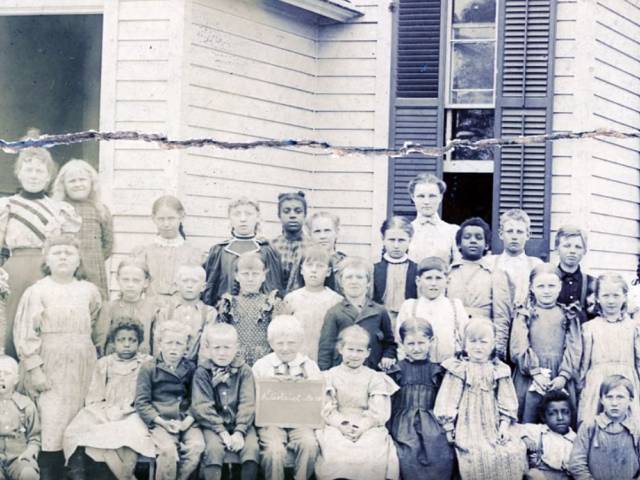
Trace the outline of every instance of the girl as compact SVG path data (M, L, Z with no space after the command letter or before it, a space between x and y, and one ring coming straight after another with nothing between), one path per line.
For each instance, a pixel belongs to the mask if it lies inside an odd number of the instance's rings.
M618 374L605 377L599 389L599 413L594 419L581 424L571 453L568 468L574 480L629 480L637 478L640 473L640 428L637 418L631 413L631 405L635 397L634 384L627 378Z
M142 363L152 357L140 352L139 348L143 340L143 327L136 319L129 317L121 317L114 322L109 335L110 342L114 345L115 352L98 360L85 402L85 406L66 429L63 440L65 457L71 464L82 462L83 456L73 453L79 447L85 447L86 454L96 462L105 462L117 479L134 479L134 471L138 454L150 457L154 456L155 449L146 427L135 412L134 405L137 375ZM83 466L72 466L72 470L84 470Z
M82 407L95 366L97 346L104 345L104 338L100 338L96 331L96 325L101 305L101 296L97 286L82 279L79 242L69 234L49 238L44 248L45 262L43 269L46 276L27 289L21 299L17 310L14 328L14 335L17 352L25 372L25 388L30 396L37 399L41 425L42 452L46 458L42 463L42 478L62 478L62 441L64 430Z
M8 258L3 266L9 277L8 283L11 294L8 298L6 308L7 321L4 348L7 354L17 359L13 336L13 324L18 304L24 291L43 276L40 269L43 260L42 249L46 237L49 233L63 230L67 232L78 232L81 220L71 205L51 199L46 195L50 182L56 173L56 165L48 151L42 148L28 148L20 151L13 171L21 186L18 194L0 199L0 264Z
M177 291L174 282L175 273L180 265L191 263L201 263L203 256L201 251L186 240L182 223L185 217L185 210L182 204L176 197L166 195L157 199L152 205L152 219L157 229L157 235L151 244L137 247L133 250L132 255L142 260L148 265L150 276L148 291L153 294L164 296L171 296Z
M582 349L580 323L576 314L562 307L557 303L561 287L561 282L555 267L549 264L541 264L533 268L530 277L530 296L527 306L519 309L514 319L511 333L510 356L516 367L513 378L519 404L518 417L521 423L536 423L543 396L548 390L560 390L569 384L567 389L571 396L572 406L575 411L575 386Z
M346 254L336 249L337 239L339 233L340 219L338 216L328 212L321 211L313 214L307 219L307 229L312 240L316 243L328 249L331 256L331 269L330 274L325 283L328 287L341 294L336 277L339 264L346 256Z
M429 358L430 347L433 340L433 330L429 322L422 319L410 318L402 324L399 332L406 358L390 369L389 375L400 385L400 390L393 397L392 416L390 422L390 432L396 443L402 477L406 479L420 478L451 479L454 459L454 451L448 443L445 433L432 412L438 390L442 381L443 372L439 364L432 363Z
M225 294L219 303L219 321L233 324L238 333L240 352L249 366L253 366L254 362L271 351L267 336L267 328L272 317L283 312L282 303L277 296L277 290L272 290L269 294L261 293L265 282L267 272L261 256L255 252L248 252L239 256L236 265L236 279L239 284L239 295Z
M381 261L374 265L373 300L385 306L390 313L395 331L395 320L405 299L417 298L416 283L416 264L409 259L407 253L413 232L411 224L405 217L395 216L383 222L381 229L384 247Z
M269 292L276 290L283 293L283 283L280 259L277 253L266 239L257 236L260 213L259 203L244 196L230 202L228 209L232 238L216 245L211 248L204 266L207 274L206 286L202 298L205 303L212 306L216 306L221 297L226 293L237 294L237 288L234 292L235 269L234 265L239 256L244 253L251 252L258 253L266 269L264 287L264 291Z
M517 416L518 405L509 367L497 359L495 351L495 338L493 324L488 319L472 319L467 325L464 335L464 350L461 358L448 358L442 365L446 371L444 379L436 399L434 413L446 431L450 442L456 445L460 475L463 480L488 479L497 480L510 480L522 477L526 467L526 450L523 443L517 438L511 439L511 427Z
M81 249L81 255L87 279L96 285L101 291L103 300L107 300L108 296L107 273L106 275L105 261L111 256L113 244L113 222L110 211L100 200L99 182L96 170L87 161L72 159L62 167L53 185L53 196L56 200L65 201L71 204L82 219L82 224L79 234Z
M639 382L637 369L640 362L640 325L626 314L626 297L628 288L624 279L619 274L602 274L597 279L595 285L596 309L600 316L583 324L582 338L583 351L579 374L581 390L578 415L579 422L591 422L597 414L598 400L598 390L605 377L615 374L623 375L631 381L634 387L634 391L638 391ZM631 408L634 415L638 415L640 411L637 397L632 399Z
M338 340L338 349L342 357L342 364L327 371L325 378L327 385L325 406L322 413L326 426L317 432L317 436L321 453L316 462L316 475L319 480L341 478L369 480L397 479L399 475L398 462L396 451L385 425L390 415L390 396L398 390L398 386L386 374L372 370L363 364L371 351L368 347L370 340L368 332L359 326L355 325L342 330Z

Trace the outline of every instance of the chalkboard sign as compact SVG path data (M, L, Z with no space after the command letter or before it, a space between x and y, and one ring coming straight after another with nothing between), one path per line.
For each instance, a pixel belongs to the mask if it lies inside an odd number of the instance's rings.
M321 412L324 403L325 395L324 380L283 381L272 379L256 379L256 395L257 399L255 424L259 427L270 426L275 426L283 428L294 428L301 427L320 428L324 425Z

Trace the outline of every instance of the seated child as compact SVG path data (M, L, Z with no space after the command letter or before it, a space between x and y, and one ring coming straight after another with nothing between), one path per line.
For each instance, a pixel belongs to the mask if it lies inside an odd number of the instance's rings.
M238 295L224 294L218 306L219 310L218 321L233 324L237 331L239 339L240 354L250 367L255 361L271 351L267 339L267 328L272 316L280 313L283 307L276 290L266 293L261 293L266 277L266 267L260 255L254 252L250 252L241 255L235 265L236 275L240 290Z
M395 334L396 340L400 340L399 329L408 318L419 318L427 320L430 324L434 333L434 340L431 347L430 358L434 363L440 363L448 358L452 357L462 349L461 340L463 331L468 319L468 315L460 299L449 299L445 293L448 267L440 257L427 257L419 263L414 281L418 290L418 299L407 299L402 305L397 320Z
M137 377L141 366L144 362L151 359L150 355L140 353L139 348L143 340L143 327L138 321L129 317L121 317L114 322L108 338L116 351L98 360L85 402L85 406L72 421L64 432L63 443L65 456L73 471L84 471L84 458L82 453L75 449L84 447L86 454L96 462L105 462L117 479L133 479L138 454L150 457L155 456L155 449L145 425L137 414L134 407Z
M168 321L163 323L159 330L159 351L154 358L143 363L138 375L135 404L136 410L149 429L156 448L156 480L186 480L197 469L201 455L205 448L203 436L194 419L190 414L191 382L196 367L194 363L184 357L188 347L189 338L181 323L174 321ZM180 465L175 465L178 458Z
M511 323L511 317L513 306L513 301L507 276L504 272L493 267L487 260L485 256L490 247L491 232L487 223L480 218L476 217L464 221L456 234L456 241L463 259L453 262L448 278L447 297L460 299L470 317L488 318L494 323L496 332L496 348L498 355L501 359L506 359Z
M252 367L255 379L274 378L288 380L306 379L317 380L322 379L322 375L316 363L301 352L304 336L303 327L295 316L276 316L268 326L268 339L273 352L258 360ZM266 480L285 480L284 466L288 448L295 453L295 480L307 480L313 475L318 449L314 430L310 428L281 428L274 426L257 428L262 452L262 466Z
M444 373L440 365L431 361L429 356L434 334L430 323L425 319L409 318L400 327L399 332L406 358L390 369L389 374L401 389L393 396L392 413L389 428L396 445L399 459L401 476L406 479L451 479L455 457L454 450L449 444L444 431L432 412L438 390ZM439 257L432 257L443 263Z
M204 288L206 275L203 266L186 264L178 267L176 274L175 282L177 291L169 302L159 309L154 320L152 347L153 354L158 351L157 339L154 332L163 322L176 320L183 324L188 331L190 340L186 355L187 359L197 362L198 351L202 332L206 324L213 323L217 314L214 308L205 304L199 299Z
M327 311L342 300L342 296L324 284L331 272L330 256L326 249L320 246L313 246L305 250L301 271L304 281L304 286L288 294L284 299L284 309L300 320L304 329L304 337L302 349L302 353L317 362L320 334Z
M566 392L558 391L549 391L543 398L540 407L540 419L543 423L529 423L517 426L521 437L527 448L529 455L529 470L525 476L526 480L569 480L568 463L576 434L570 427L573 416L573 410L570 398Z
M242 465L242 480L251 480L257 477L259 453L258 442L253 424L255 412L255 390L252 372L241 357L236 356L238 349L238 336L234 327L224 323L207 325L203 333L201 349L204 356L194 375L191 412L203 431L205 443L205 450L202 462L205 480L219 480L222 476L222 468L226 451L238 452Z
M341 331L347 327L357 324L369 333L371 341L371 353L365 358L367 367L384 370L390 368L396 361L396 345L391 327L390 317L385 309L368 298L368 293L371 280L371 264L362 258L356 257L347 257L340 264L338 279L345 298L327 312L320 336L318 358L318 364L322 371L343 363L339 353L336 348L338 337Z
M339 335L338 346L342 361L341 365L331 368L325 375L327 386L326 404L323 413L325 427L316 433L321 451L316 464L316 476L318 480L345 478L352 480L374 480L397 479L399 475L399 465L395 447L385 425L389 419L391 411L391 396L398 390L398 386L386 374L372 370L364 365L366 358L371 353L369 333L360 326L354 325L342 330Z
M594 420L583 422L580 426L574 443L569 462L568 469L574 480L627 480L636 479L640 473L640 427L637 419L631 413L630 405L635 395L633 383L623 376L617 374L606 377L600 387L600 398L599 413Z
M40 449L40 424L36 406L31 399L16 392L15 389L18 382L18 363L12 358L3 354L0 357L0 401L2 405L0 412L0 452L2 459L0 466L0 477L12 480L36 480L40 478L37 460Z

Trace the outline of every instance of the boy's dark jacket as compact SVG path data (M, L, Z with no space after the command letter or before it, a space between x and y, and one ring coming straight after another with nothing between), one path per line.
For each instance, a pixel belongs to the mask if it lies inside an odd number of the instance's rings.
M255 385L251 368L247 366L242 358L237 358L227 367L218 367L209 359L197 367L193 380L191 413L201 427L220 433L226 431L230 433L241 432L244 437L253 424L255 413Z
M387 273L389 264L390 263L383 259L374 265L373 284L374 289L373 296L374 301L380 304L384 304L383 297L386 289L387 279ZM405 291L405 299L413 299L417 298L416 276L417 276L417 265L412 261L408 259L408 264L406 276Z
M135 407L137 412L141 418L148 426L152 426L155 418L159 416L167 420L181 420L189 415L192 377L196 368L195 362L182 358L173 372L162 359L161 354L144 363L140 368L137 380Z

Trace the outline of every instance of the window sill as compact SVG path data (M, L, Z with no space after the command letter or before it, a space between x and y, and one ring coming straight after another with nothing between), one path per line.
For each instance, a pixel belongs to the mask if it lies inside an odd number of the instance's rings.
M345 23L363 15L353 4L345 0L277 0L277 2L287 4L309 12L318 17L325 22L327 21L341 23Z

